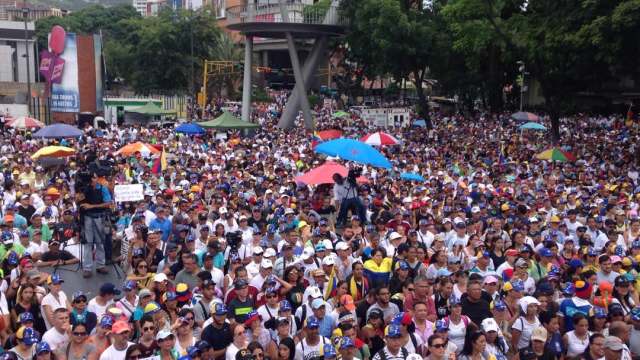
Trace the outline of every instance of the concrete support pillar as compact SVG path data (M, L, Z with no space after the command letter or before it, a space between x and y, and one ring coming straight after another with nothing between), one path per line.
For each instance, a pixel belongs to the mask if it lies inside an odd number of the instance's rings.
M313 130L315 126L312 118L310 106L306 92L305 81L302 74L302 71L292 34L288 32L286 33L289 51L296 84L297 93L302 110L306 129Z
M268 50L264 50L263 52L262 50L262 66L265 67L269 67L269 55Z
M253 37L247 36L245 40L245 46L244 69L243 84L242 107L242 121L251 121L251 93L252 89L251 85L252 65L253 41Z
M309 90L320 59L326 53L327 37L323 36L315 40L313 47L304 65L303 74L305 89L304 87L305 93ZM300 98L299 96L301 84L296 81L296 85L288 100L280 119L278 125L281 128L289 128L293 126L296 117L301 107Z

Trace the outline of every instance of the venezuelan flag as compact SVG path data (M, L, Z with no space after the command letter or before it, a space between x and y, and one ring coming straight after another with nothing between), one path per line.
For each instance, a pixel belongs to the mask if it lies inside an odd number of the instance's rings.
M366 277L370 280L370 284L373 288L378 287L382 285L387 285L391 274L392 258L386 257L379 266L373 259L367 260L364 264L364 272Z
M159 174L167 168L167 165L166 152L163 146L162 151L160 157L159 157L155 160L152 168L152 172L155 174Z
M335 266L334 266L329 277L329 280L325 289L324 297L325 301L329 299L335 295L335 292L337 288L338 279L335 272Z
M323 140L320 135L317 131L314 131L312 135L312 141L311 143L312 149L316 149L315 148L319 143L323 141Z

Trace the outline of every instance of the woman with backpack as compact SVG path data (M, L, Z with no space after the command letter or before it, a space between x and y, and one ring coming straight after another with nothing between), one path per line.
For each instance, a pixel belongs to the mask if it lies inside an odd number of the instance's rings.
M511 345L512 352L516 352L529 346L533 329L541 326L538 316L538 307L540 304L538 300L531 296L525 296L519 300L521 312L520 316L515 320L511 328L512 332Z
M470 318L465 315L462 315L462 308L460 300L454 296L449 298L450 315L443 319L447 328L449 329L448 335L448 339L456 345L458 350L458 355L462 351L464 344L468 326L471 322Z

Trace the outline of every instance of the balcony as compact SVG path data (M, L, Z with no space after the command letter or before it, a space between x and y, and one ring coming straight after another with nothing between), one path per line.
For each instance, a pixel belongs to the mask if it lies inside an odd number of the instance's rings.
M340 13L338 6L322 7L296 3L284 5L288 12L288 20L283 19L280 4L272 4L241 6L230 7L226 10L227 22L227 28L243 32L248 35L264 37L283 37L285 32L292 32L297 37L313 37L319 34L332 35L340 35L344 32L344 28L348 23L348 19Z

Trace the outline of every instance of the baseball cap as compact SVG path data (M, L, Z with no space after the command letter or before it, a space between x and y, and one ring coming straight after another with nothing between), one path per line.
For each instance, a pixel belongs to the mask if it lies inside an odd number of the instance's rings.
M48 284L58 285L59 284L64 283L64 281L60 275L58 274L53 274L49 276L48 280Z
M498 311L502 311L506 310L506 305L504 301L500 299L498 299L491 302L491 309L494 309Z
M227 314L228 310L226 306L222 303L215 303L213 311L214 314L218 316L223 316Z
M164 340L165 339L169 337L174 337L174 334L171 332L167 330L161 330L157 333L156 337L156 341Z
M292 307L289 301L285 300L282 300L279 305L279 311L291 311L292 309Z
M531 339L534 341L539 341L546 342L547 338L547 331L544 327L540 326L539 326L535 328L534 328L531 335Z
M133 290L137 288L137 284L136 281L132 280L127 280L123 286L123 290L125 291L129 291Z
M201 340L197 342L195 346L201 351L207 350L211 348L211 346L208 341L204 340Z
M269 259L263 259L261 262L261 268L265 269L272 268L273 268L273 264L271 260Z
M349 250L350 248L350 247L346 242L342 241L341 241L336 244L336 250Z
M145 288L144 288L139 291L138 295L140 299L150 296L154 295L153 294L149 289Z
M545 247L544 247L540 249L538 253L541 257L553 257L553 254L551 250Z
M36 347L36 354L39 355L45 352L52 352L52 350L50 346L47 342L43 341L41 342L39 342Z
M448 331L449 330L448 327L447 322L441 319L435 322L435 331L438 332Z
M324 357L325 359L330 358L335 358L337 355L336 351L333 345L329 343L323 345L323 349Z
M112 332L116 334L120 334L127 331L130 331L130 328L128 323L124 321L120 320L114 323L112 327Z
M346 349L351 347L355 347L355 344L351 338L347 336L345 336L341 338L340 343L340 347L339 345L340 350Z
M34 321L34 317L32 313L30 312L24 312L20 314L19 319L19 323L22 324L26 322L32 322Z
M110 283L104 283L100 288L100 294L105 294L120 295L121 293L121 291L116 288L114 284Z
M257 246L253 248L253 255L260 255L264 253L264 249L261 246Z
M597 318L607 318L607 314L605 309L601 307L597 306L594 306L593 308L594 312L594 316Z
M499 328L499 327L495 319L491 318L486 318L481 322L481 326L484 331L487 332L493 331L498 332Z
M241 289L248 286L248 282L246 280L242 279L237 279L234 285L235 289Z
M624 347L623 343L622 342L618 337L614 336L609 336L605 338L604 345L605 348L615 351L619 351L623 349Z
M22 326L16 331L16 338L24 342L24 344L29 346L34 344L38 342L38 336L39 336L36 330L32 328L29 328Z
M308 318L307 317L306 327L310 329L314 329L319 328L320 324L318 319L316 317L312 316Z
M312 309L318 309L321 307L326 305L325 301L321 298L316 298L318 299L314 299L311 304Z
M110 316L102 316L99 323L100 327L105 328L111 328L113 325L113 318Z
M386 327L385 332L385 336L392 338L398 338L402 336L401 329L400 325L391 324Z
M348 294L346 294L340 297L340 304L344 306L346 309L350 311L354 311L356 307L355 306L354 300L352 296Z

